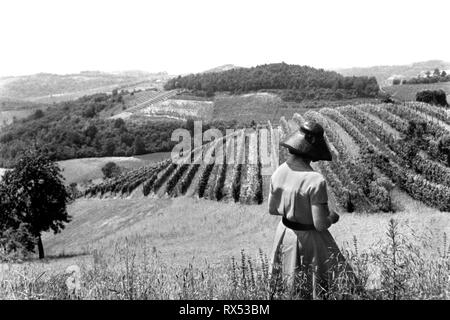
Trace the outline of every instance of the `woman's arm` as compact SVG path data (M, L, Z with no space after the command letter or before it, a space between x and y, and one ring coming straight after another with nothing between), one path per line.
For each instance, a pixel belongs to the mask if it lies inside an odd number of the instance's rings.
M310 199L311 201L311 207L313 222L316 230L320 231L324 231L328 229L331 225L339 220L339 215L335 211L335 207L332 196L329 200L328 196L327 187L325 179L321 176L313 185L311 189ZM332 209L330 210L328 204L330 203Z
M312 211L313 223L317 231L324 231L328 229L332 224L336 223L339 219L339 215L334 211L330 211L327 204L315 204L311 207Z
M268 200L269 212L272 215L283 215L278 212L279 201L279 197L276 196L278 195L274 195L273 190L272 181L270 184L270 188Z
M330 213L327 204L314 204L311 206L313 222L314 226L317 231L324 231L328 229L331 225L332 221L330 217Z

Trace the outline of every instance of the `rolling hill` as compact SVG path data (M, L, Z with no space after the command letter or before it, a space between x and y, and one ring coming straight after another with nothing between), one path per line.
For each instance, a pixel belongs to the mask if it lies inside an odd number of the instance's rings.
M444 211L450 211L450 170L447 165L447 157L437 147L437 140L442 136L450 133L450 116L447 110L425 104L412 102L404 105L391 104L346 106L309 111L302 115L296 113L289 122L282 116L279 127L272 127L271 123L240 130L206 145L202 150L203 156L215 158L225 153L225 158L235 162L195 163L198 154L193 151L187 162L176 163L170 160L141 168L86 190L85 196L90 197L166 196L175 197L187 194L218 201L260 204L267 198L268 178L273 171L288 156L285 149L278 150L278 141L297 128L304 120L315 120L323 125L334 154L335 161L314 163L314 168L324 174L337 205L347 211L369 212L394 211L391 194L395 186L413 198ZM409 138L409 120L421 120L427 124L424 143L418 148Z
M443 90L447 95L447 101L450 101L450 82L441 82L443 83L423 84L407 84L387 86L382 88L382 91L387 93L394 99L401 101L414 101L416 98L416 93L421 91L428 90Z
M102 167L109 162L113 162L123 169L130 170L138 168L165 160L170 157L170 153L162 152L129 157L108 157L86 158L65 160L57 162L62 171L61 173L64 178L64 184L69 185L72 183L76 183L80 187L84 188L84 185L88 185L91 183L100 183L103 179ZM8 169L0 168L0 181L2 176Z
M417 76L419 73L437 68L441 70L446 70L450 69L450 62L439 60L428 60L430 61L418 62L405 65L393 65L365 67L361 67L341 69L336 69L336 71L343 75L348 76L375 76L380 86L386 86L387 79L394 75L403 76L408 78Z
M44 110L51 106L46 104L24 101L0 98L0 129L5 126L10 124L16 119L22 119L28 117L38 110Z
M203 71L203 73L221 72L230 70L242 68L243 67L236 66L232 64L227 64L223 65Z
M45 73L41 73L32 75L0 78L0 98L6 98L20 100L25 100L34 102L49 103L73 100L83 96L98 93L109 93L114 89L126 89L156 87L161 87L165 81L169 78L168 74L164 72L152 74L140 71L129 71L110 73L95 71L86 71L76 74L70 74L62 75Z

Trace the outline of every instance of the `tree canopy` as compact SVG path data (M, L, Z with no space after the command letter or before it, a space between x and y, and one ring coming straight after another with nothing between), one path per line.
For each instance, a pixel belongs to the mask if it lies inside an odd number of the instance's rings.
M59 167L45 156L34 151L25 154L16 164L13 169L7 172L0 183L1 217L1 228L2 238L9 233L19 230L21 235L27 231L29 239L31 236L37 240L40 259L44 256L43 248L41 238L41 233L47 231L59 232L64 228L64 224L70 221L70 216L68 215L66 207L69 200L69 195L63 183L63 179ZM29 247L29 244L24 244Z
M345 77L333 71L326 71L322 69L316 69L308 66L290 65L283 63L276 63L257 66L250 68L240 68L219 72L193 74L185 76L179 76L168 81L165 86L166 90L181 88L194 91L205 92L207 96L215 92L222 91L226 91L234 93L241 93L266 89L271 89L294 90L305 92L320 94L332 92L339 92L343 95L352 95L356 97L373 97L378 94L379 88L375 77Z

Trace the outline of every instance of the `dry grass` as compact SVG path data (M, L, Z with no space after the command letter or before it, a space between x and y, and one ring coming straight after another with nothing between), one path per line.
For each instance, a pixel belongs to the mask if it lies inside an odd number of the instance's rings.
M267 214L266 204L246 206L235 203L221 203L187 197L168 199L159 199L143 197L131 199L80 199L69 207L69 212L73 215L74 219L61 234L47 236L44 241L47 249L52 254L58 254L62 252L76 252L93 244L107 243L120 237L138 235L149 239L155 247L160 248L164 255L172 259L171 263L184 263L194 256L201 256L211 260L221 261L233 255L238 255L242 248L250 253L255 252L260 248L266 252L270 251L275 230L279 218ZM385 226L393 216L400 224L417 232L429 232L437 235L450 234L450 225L448 221L448 213L429 208L396 190L393 195L394 203L400 212L393 214L385 213L371 214L347 213L343 214L339 223L333 226L330 230L339 245L351 244L355 235L362 249L368 249L376 240L384 238Z
M180 265L168 262L148 238L141 236L137 236L132 239L126 237L113 240L104 247L100 245L93 249L90 256L71 257L37 262L28 262L20 264L3 264L0 276L0 299L182 299L286 299L311 298L311 291L300 283L302 290L298 294L270 276L268 258L264 251L260 250L255 254L247 254L244 250L220 264L214 264L200 256L194 257L191 262ZM385 227L386 235L365 251L360 248L358 241L354 238L352 246L346 247L343 253L360 281L360 286L356 286L345 274L333 278L326 293L320 295L316 298L339 299L448 299L450 292L449 272L450 266L448 255L450 248L444 236L439 247L431 249L423 235L409 234L392 218ZM68 273L74 264L80 268L80 272Z
M271 252L275 228L280 218L267 214L266 204L249 206L235 203L221 203L188 197L161 199L144 197L124 199L81 199L70 205L69 212L75 219L58 235L46 234L44 244L49 260L3 264L0 279L0 298L25 299L51 298L116 299L269 299L300 298L282 290L274 292L267 270L268 266L267 257ZM342 277L332 284L328 299L350 298L355 299L448 299L450 267L448 257L448 244L444 234L449 234L448 213L429 208L396 190L393 198L400 212L393 214L342 214L340 222L329 229L369 291L356 293ZM81 286L75 296L66 289L67 267L75 264L81 268ZM390 221L393 218L399 225L394 227Z

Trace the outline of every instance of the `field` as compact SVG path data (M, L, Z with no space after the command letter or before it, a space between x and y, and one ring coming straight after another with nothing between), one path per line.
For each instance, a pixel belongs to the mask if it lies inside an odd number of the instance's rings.
M402 101L414 101L416 98L416 93L420 91L427 90L442 90L446 92L447 96L447 101L450 101L450 82L442 82L444 83L424 84L417 84L397 85L393 86L383 87L382 90L388 93L395 99Z
M48 107L48 105L35 103L31 102L7 99L0 98L0 129L5 126L13 122L14 118L19 119L25 118L29 116L39 109L44 110Z
M69 184L73 182L82 184L87 182L90 180L95 180L102 179L103 175L101 169L106 163L111 161L126 169L134 169L164 160L170 157L170 153L154 153L152 154L129 157L112 157L90 158L76 159L60 161L58 163L63 172L62 171L66 183Z
M255 256L260 248L265 252L270 253L274 234L279 218L268 214L266 201L263 205L243 206L237 203L218 203L214 201L186 197L158 199L147 197L133 197L124 199L81 199L70 206L70 212L75 218L60 235L48 234L44 240L48 254L53 256L83 252L89 252L99 247L109 250L116 239L127 237L143 237L159 250L169 264L187 265L193 257L201 257L213 263L224 262L232 256L238 256L241 248ZM389 219L394 218L407 228L420 232L438 235L430 245L435 246L442 241L443 234L450 232L447 213L428 208L398 190L394 191L396 206L403 208L395 215L387 213L374 215L351 213L344 214L339 223L332 227L332 233L340 246L347 246L353 242L353 237L356 236L361 250L368 250L372 244L383 238ZM200 259L193 263L204 263ZM421 215L414 214L420 209ZM197 232L200 226L203 231Z
M154 74L139 72L132 72L107 73L92 71L87 71L77 74L68 74L62 75L42 73L31 75L12 77L0 78L0 97L22 100L31 102L51 104L70 100L74 100L84 96L99 93L110 93L115 89L119 90L124 89L131 91L135 89L145 89L149 87L155 87L160 88L163 82L170 77L165 73L160 73Z
M142 114L148 117L165 118L169 118L181 120L184 120L189 118L197 120L209 120L212 118L213 106L213 101L200 101L190 100L172 99L168 99L161 102L155 103L148 107L146 107L140 110L141 114Z
M356 99L329 101L319 100L305 100L301 102L287 102L282 100L277 93L259 92L237 95L218 93L213 97L209 98L184 94L175 90L169 91L156 91L151 90L136 93L132 96L128 95L124 97L125 105L121 108L112 109L105 112L104 116L115 118L131 119L135 120L144 119L168 119L185 120L189 118L208 121L213 120L233 120L239 123L249 123L253 121L264 125L268 120L277 125L280 117L292 118L295 113L304 113L309 110L319 109L326 106L333 108L343 104L376 103L376 99Z
M163 102L173 96L178 92L176 90L170 91L148 90L126 95L124 98L123 112L116 110L109 111L109 114L112 119L116 118L120 118L124 119L128 118L133 115L138 117L143 115L147 117L147 114L143 112L146 111L151 110L154 105Z
M87 184L91 182L95 182L98 183L102 181L103 175L101 168L108 162L114 162L121 167L128 170L139 168L154 163L162 161L170 157L170 153L154 153L150 154L130 157L111 157L89 158L75 159L60 161L57 163L62 170L62 174L65 180L65 184L76 183L80 185ZM6 170L7 169L0 168L0 179Z
M266 283L266 260L270 255L275 229L280 217L269 216L265 205L244 206L233 203L225 204L206 200L185 197L173 199L137 198L123 199L81 199L70 205L69 212L74 219L60 235L47 234L43 239L47 252L47 259L16 264L12 263L0 265L3 271L0 277L0 298L17 299L54 298L65 299L72 297L65 286L67 267L75 265L81 267L81 286L78 297L90 299L234 299L267 299L270 292L260 286ZM416 298L424 291L422 298L448 299L446 274L443 268L440 280L436 267L447 267L441 253L447 249L444 234L450 232L447 214L426 207L397 191L394 198L404 210L393 215L388 213L372 215L343 213L340 222L329 229L342 249L343 253L352 257L352 262L366 279L367 287L377 291L378 298L392 299L394 288L399 292L397 298ZM398 270L399 285L393 286L387 282L388 276L390 240L386 235L391 217L399 223L397 257L403 264L403 269ZM252 285L252 277L257 278L256 285ZM410 253L415 257L409 256L407 250L419 250Z
M333 154L334 161L313 163L314 169L323 173L326 178L332 203L341 211L341 220L330 229L345 254L370 292L352 297L370 299L449 299L449 248L447 238L450 228L448 217L450 209L450 172L445 155L436 147L438 138L450 132L450 113L445 109L421 103L412 102L403 104L364 104L310 110L301 114L295 112L290 120L281 115L277 125L270 123L240 130L199 148L204 156L218 160L221 149L227 160L235 159L234 163L225 162L205 163L174 162L170 159L138 168L87 189L83 196L70 205L69 210L74 219L60 235L45 235L44 242L49 258L46 262L31 262L7 265L6 281L2 283L6 297L23 294L24 298L37 297L68 297L63 284L65 267L74 264L81 266L84 289L79 293L82 298L110 298L114 299L147 298L266 298L271 295L267 290L267 263L278 218L267 213L268 176L287 156L285 149L278 150L278 142L306 120L314 120L322 124ZM423 120L425 140L417 144L409 139L408 120ZM21 286L11 289L6 285L12 281L28 288L28 279L37 279L33 291L20 291ZM347 289L341 286L331 296L338 299ZM200 155L193 151L187 159L194 160ZM113 279L123 279L118 285ZM17 274L26 274L23 280Z
M0 109L0 128L4 126L8 125L12 123L14 119L20 119L25 118L31 115L35 110L31 109L28 109L24 110L17 110L1 111Z

